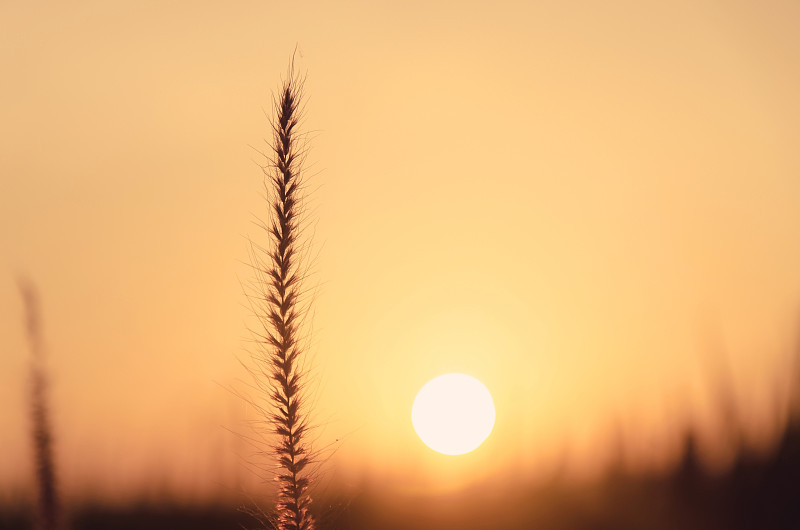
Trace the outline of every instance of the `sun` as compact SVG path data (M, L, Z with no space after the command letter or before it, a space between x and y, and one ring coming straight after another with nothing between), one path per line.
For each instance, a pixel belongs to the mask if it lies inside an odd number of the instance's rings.
M477 379L469 375L458 373L449 373L437 377L431 380L420 389L413 403L411 417L414 428L421 440L429 447L438 452L449 455L459 455L467 453L479 447L492 431L495 420L495 410L493 401L488 389Z

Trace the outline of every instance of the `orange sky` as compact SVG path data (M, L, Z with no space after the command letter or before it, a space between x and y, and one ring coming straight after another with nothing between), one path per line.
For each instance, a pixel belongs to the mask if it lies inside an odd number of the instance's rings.
M69 495L111 497L176 490L200 498L250 483L249 448L224 428L247 434L245 404L226 389L247 377L236 358L246 358L248 312L239 281L248 281L246 237L262 238L251 221L265 211L255 151L269 134L265 110L296 45L300 69L308 73L305 129L312 131L310 212L317 256L310 282L318 286L312 339L319 443L340 448L325 466L350 481L361 473L384 473L412 490L443 465L457 482L485 475L488 460L546 475L564 457L579 475L598 465L618 428L636 466L655 466L669 454L675 427L691 414L712 427L714 363L728 363L745 422L762 442L775 430L775 403L782 390L800 310L800 37L795 30L800 11L797 2L464 2L346 3L79 2L69 6L33 1L0 4L0 381L0 500L14 498L30 474L24 397L28 356L15 275L28 274L41 290L62 483ZM427 451L410 428L410 407L416 391L431 377L454 370L480 378L496 397L496 431L476 453L452 461Z

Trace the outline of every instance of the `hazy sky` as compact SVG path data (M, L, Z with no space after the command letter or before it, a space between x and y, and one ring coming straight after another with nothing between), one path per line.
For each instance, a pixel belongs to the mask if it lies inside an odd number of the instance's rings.
M227 389L248 378L236 357L247 360L249 314L240 284L249 280L247 238L266 240L251 221L265 214L257 149L265 148L271 100L296 46L298 69L307 73L305 130L310 131L309 234L314 233L312 286L317 286L312 346L319 445L339 447L325 468L347 480L373 471L415 488L426 472L445 466L453 476L475 478L493 472L481 464L490 460L544 474L565 458L581 474L620 436L637 466L656 466L671 454L675 428L693 416L713 431L714 385L727 364L745 423L760 443L778 428L781 398L800 316L800 47L798 2L630 1L596 2L37 2L0 2L0 464L0 500L14 497L30 476L25 397L28 362L16 276L28 275L41 290L61 478L68 495L102 497L174 490L202 497L251 483L250 447L225 429L247 435L248 405ZM432 453L414 436L409 417L414 394L428 379L451 370L469 373L489 386L498 408L495 432L479 450L456 461Z

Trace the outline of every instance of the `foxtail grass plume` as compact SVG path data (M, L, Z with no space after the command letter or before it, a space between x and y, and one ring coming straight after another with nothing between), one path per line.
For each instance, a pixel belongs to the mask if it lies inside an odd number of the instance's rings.
M38 492L38 506L34 524L37 530L57 530L62 528L61 514L57 493L52 431L49 414L48 399L48 384L44 362L44 349L37 293L33 285L26 280L19 280L19 285L25 308L25 324L31 354L30 375L30 412L32 428L32 440L35 462L36 484Z
M303 155L302 143L298 128L303 81L291 69L275 102L270 163L263 168L270 205L269 219L264 225L271 242L266 250L253 245L252 260L257 276L254 305L263 331L259 332L259 351L256 356L259 367L256 373L269 379L269 384L259 385L268 392L271 409L265 412L267 421L278 439L273 448L278 461L277 479L279 486L275 525L281 530L312 530L316 526L309 511L311 500L308 492L310 481L308 467L311 463L311 451L308 439L309 424L304 399L305 372L302 361L305 348L300 340L300 329L305 310L298 301L303 273L299 264L299 218L301 206L301 170Z

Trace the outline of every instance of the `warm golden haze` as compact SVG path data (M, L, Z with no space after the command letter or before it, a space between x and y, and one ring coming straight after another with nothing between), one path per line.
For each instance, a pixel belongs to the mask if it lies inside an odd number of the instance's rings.
M33 496L24 375L28 359L16 275L34 277L44 304L52 417L64 504L88 499L122 505L134 498L216 502L262 491L262 462L244 434L258 414L228 389L245 377L237 360L251 347L245 328L254 326L239 283L251 277L244 241L260 232L251 221L263 211L257 150L266 150L268 99L298 42L298 71L308 73L305 130L312 132L308 211L313 214L310 287L316 285L310 394L320 428L317 448L330 448L330 481L356 492L362 483L418 497L474 487L486 495L507 486L510 476L533 483L590 481L602 476L621 453L625 470L646 476L668 473L680 463L687 426L696 426L699 461L716 474L732 467L736 447L725 428L720 388L729 388L743 430L740 443L770 453L784 430L800 304L800 2L720 2L713 0L567 2L547 1L268 2L32 1L0 3L0 502L16 505ZM498 417L482 447L457 458L442 457L421 443L408 417L416 393L434 374L472 373L491 390Z

